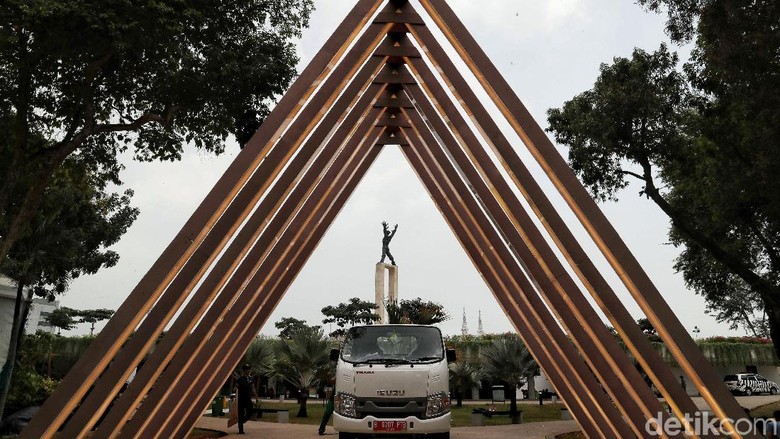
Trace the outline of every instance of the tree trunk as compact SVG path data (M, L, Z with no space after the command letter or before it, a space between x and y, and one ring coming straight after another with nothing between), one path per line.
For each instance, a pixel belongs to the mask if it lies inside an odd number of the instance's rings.
M307 394L305 390L301 390L300 393L298 400L300 404L299 410L297 416L297 417L302 418L300 417L306 418L308 417L307 410L307 398L308 398Z
M22 232L37 214L43 195L51 180L56 170L60 167L67 157L77 149L91 133L92 127L86 128L77 136L69 142L47 151L39 162L36 172L31 176L34 183L25 193L18 211L9 213L7 206L0 206L0 209L6 209L3 213L7 218L3 218L9 226L5 235L0 238L0 267L4 262L15 242L22 237Z
M767 312L767 320L769 328L770 337L774 344L774 349L777 356L780 357L780 343L775 340L780 341L780 306L776 306L772 304L766 304Z
M535 384L534 373L532 372L528 374L527 379L528 386L527 387L528 396L527 396L529 400L534 400L538 397L536 395Z
M462 398L463 400L462 393L463 393L460 388L459 386L456 390L455 388L455 394L457 403L457 407L462 407Z
M510 384L504 387L510 391L510 411L513 417L516 413L517 415L518 410L516 394L516 388L514 384Z
M640 162L645 170L645 192L661 209L671 220L673 226L704 249L716 260L749 285L752 290L756 292L763 301L766 309L770 328L770 337L774 344L776 352L780 355L780 289L773 284L768 277L763 276L755 271L742 259L741 255L729 252L710 236L700 231L691 219L668 203L655 186L651 176L650 164L646 161Z
M2 419L6 401L9 391L11 378L18 348L20 336L24 322L21 318L22 310L24 284L20 282L17 286L17 295L15 303L11 335L9 342L8 352L6 361L2 368L2 372L0 372L0 419Z

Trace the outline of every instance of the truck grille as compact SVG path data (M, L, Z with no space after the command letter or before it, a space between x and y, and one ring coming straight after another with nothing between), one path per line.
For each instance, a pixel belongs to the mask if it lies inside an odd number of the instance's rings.
M358 397L356 400L356 406L357 418L361 419L370 416L383 419L388 418L401 418L409 416L415 416L421 419L425 419L426 406L426 398L362 398Z

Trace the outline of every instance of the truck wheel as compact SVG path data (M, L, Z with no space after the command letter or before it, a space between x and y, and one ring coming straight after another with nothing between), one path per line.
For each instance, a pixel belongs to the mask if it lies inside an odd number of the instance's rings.
M442 433L436 433L428 435L429 438L434 439L450 439L450 432L444 432Z
M772 387L769 392L772 395L777 395L778 393L778 388L776 387Z
M352 439L354 436L352 434L345 432L339 432L339 439Z
M746 388L744 392L745 396L751 396L753 393L752 389L750 388Z

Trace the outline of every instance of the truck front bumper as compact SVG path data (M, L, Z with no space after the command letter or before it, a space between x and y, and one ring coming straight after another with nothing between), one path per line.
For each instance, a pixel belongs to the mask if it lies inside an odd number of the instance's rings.
M422 420L414 416L394 418L390 419L386 418L378 418L371 416L367 416L361 419L348 418L334 413L333 427L340 432L358 433L391 434L395 435L400 434L420 434L441 433L450 431L451 423L451 413L446 413L445 415L435 418ZM406 421L406 430L391 432L374 431L374 421Z

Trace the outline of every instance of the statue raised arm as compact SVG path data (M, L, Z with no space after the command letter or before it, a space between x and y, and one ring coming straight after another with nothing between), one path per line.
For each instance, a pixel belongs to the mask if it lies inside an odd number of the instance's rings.
M394 259L389 250L389 244L396 232L398 227L397 223L391 231L389 230L387 221L383 221L382 224L383 228L382 249L382 255L380 261L380 263L384 262L386 256L388 257L392 265L396 265Z

